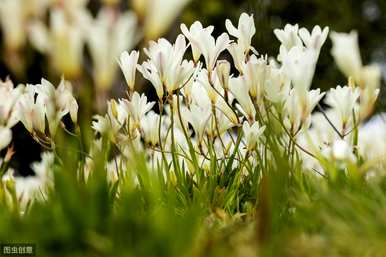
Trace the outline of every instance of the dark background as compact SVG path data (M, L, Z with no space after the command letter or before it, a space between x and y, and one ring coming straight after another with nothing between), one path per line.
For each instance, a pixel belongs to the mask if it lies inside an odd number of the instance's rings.
M331 31L348 32L353 29L358 30L362 60L364 64L377 63L381 66L384 79L386 75L386 1L378 0L342 0L338 1L318 0L296 0L292 1L286 0L208 0L204 1L193 0L182 13L165 37L169 38L174 41L175 36L179 31L179 24L183 22L189 25L196 20L201 21L204 26L215 25L215 34L217 35L225 31L225 19L230 18L234 24L238 22L239 15L243 12L254 14L256 33L253 40L253 45L259 53L277 57L279 43L273 33L273 28L281 28L288 23L294 24L311 29L314 25L329 26ZM24 53L26 64L23 74L15 74L7 67L4 61L2 34L0 32L0 78L5 79L7 75L13 80L15 84L28 82L38 84L42 76L55 81L61 76L51 74L47 68L47 60L27 45ZM33 141L21 124L19 124L13 128L14 143L16 154L11 165L23 175L33 174L30 168L30 162L40 159L40 146ZM346 83L345 77L338 70L330 54L331 42L328 38L322 49L312 87L318 87L325 90L338 84L342 85ZM386 111L385 85L383 81L381 88L381 96L377 106L377 112ZM89 8L95 13L101 4L97 1L90 1ZM127 1L122 1L122 8L127 7Z

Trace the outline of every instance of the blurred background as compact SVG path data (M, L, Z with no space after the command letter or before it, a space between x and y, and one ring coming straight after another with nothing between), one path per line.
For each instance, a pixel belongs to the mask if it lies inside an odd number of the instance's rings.
M376 112L386 111L385 79L386 75L386 0L342 0L333 2L324 0L154 0L0 0L0 77L3 81L8 76L16 85L20 83L38 84L43 76L57 85L62 76L71 81L80 103L80 116L85 117L85 124L89 124L93 112L103 111L105 100L111 97L119 97L124 95L126 87L123 76L118 68L117 59L122 51L146 47L149 40L165 37L173 42L180 31L179 27L180 23L190 24L199 19L204 26L215 25L215 36L225 31L225 21L228 17L235 24L243 11L255 15L256 33L252 44L260 54L276 57L279 49L279 42L273 34L273 29L284 27L287 22L311 29L314 25L329 26L331 31L348 32L354 29L358 31L363 64L376 63L382 68L383 78L380 97ZM14 146L16 154L12 164L21 175L31 175L30 163L39 159L41 148L32 139L21 125L13 127ZM326 90L331 87L346 84L345 77L338 70L330 53L331 41L327 40L321 52L314 79L313 86ZM137 88L154 97L154 91L138 78ZM226 54L221 58L230 58ZM142 55L139 62L144 61Z

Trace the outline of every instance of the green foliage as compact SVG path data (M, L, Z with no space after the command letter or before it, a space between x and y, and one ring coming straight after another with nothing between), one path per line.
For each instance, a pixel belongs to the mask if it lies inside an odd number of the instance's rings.
M123 176L113 185L106 180L105 163L111 152L108 141L104 140L103 151L98 154L95 167L86 184L78 178L77 165L82 158L80 143L71 136L60 132L56 139L57 145L66 145L66 150L57 149L55 160L54 177L55 184L45 202L35 202L26 213L20 214L16 209L7 208L4 201L0 201L0 242L31 242L37 245L37 256L256 256L384 256L386 233L386 221L384 217L386 202L386 180L382 177L368 180L356 174L355 169L348 169L346 173L341 171L333 177L333 165L324 176L303 171L295 151L279 150L277 138L281 137L272 129L266 129L267 147L276 153L273 161L261 160L255 168L247 163L239 164L245 166L232 167L236 154L222 162L223 170L213 162L209 173L194 182L189 173L175 173L175 179L169 179L148 169L144 155L137 151L129 169L121 172L138 178L138 184L128 176ZM245 169L249 176L244 175Z

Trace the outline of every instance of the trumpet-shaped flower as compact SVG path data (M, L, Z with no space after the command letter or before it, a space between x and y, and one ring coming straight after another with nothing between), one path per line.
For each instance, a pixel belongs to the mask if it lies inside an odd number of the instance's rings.
M248 89L246 85L245 78L243 77L238 77L236 78L231 78L230 81L230 89L232 93L237 100L240 105L241 109L243 113L249 120L253 120L255 119L256 111L253 103L248 93Z
M307 92L311 85L315 70L317 60L317 56L315 51L301 47L295 47L291 48L287 55L282 56L283 60L283 70L287 76L291 79L293 86L299 94L305 97L305 93Z
M284 107L288 116L289 126L292 134L297 133L303 126L307 128L310 122L310 116L312 111L317 104L324 95L324 93L320 93L320 89L312 90L307 92L305 98L300 99L299 94L293 88L285 101Z
M204 29L202 25L198 20L191 25L189 30L185 24L181 24L180 28L183 33L186 37L190 41L193 55L193 59L195 63L197 63L202 53L196 40L196 39L200 38L201 34L207 33L211 34L213 32L214 28L213 26L209 26L205 28Z
M41 84L35 85L27 85L25 88L23 93L20 97L16 106L20 120L29 132L35 130L45 135L45 121L47 117L49 127L48 128L51 136L55 135L59 123L63 116L69 113L74 123L77 122L77 117L78 105L75 99L72 95L72 89L69 82L62 80L56 90L49 81L42 79Z
M173 45L165 39L160 39L156 42L153 41L149 43L149 48L145 49L145 53L149 58L148 64L145 64L140 70L144 76L150 79L154 87L155 85L159 98L161 93L160 84L166 89L169 94L171 94L189 80L194 71L194 65L192 61L189 62L182 59L186 50L186 42L183 35L179 35L176 40L175 44ZM159 78L156 78L157 74Z
M231 67L229 62L225 60L220 60L222 61L218 61L216 67L216 73L220 83L223 89L227 90L229 89L229 85L230 71Z
M307 29L303 28L302 27L299 31L299 35L307 49L314 49L318 54L319 55L320 50L322 46L326 40L329 30L329 27L325 27L322 32L320 26L315 26L312 31L311 34Z
M333 108L336 109L339 115L344 128L347 123L351 120L353 115L353 111L355 111L360 94L359 90L358 88L354 88L347 86L342 87L338 85L338 87L330 89L326 96L326 103Z
M6 81L0 81L0 124L9 127L13 127L18 121L18 119L15 106L24 88L23 86L19 86L15 88L11 80L7 79Z
M244 67L244 75L243 73L244 81L249 91L250 96L257 101L260 101L264 93L264 88L266 80L269 75L269 67L267 63L267 59L263 57L257 59L256 55L252 55Z
M211 34L213 30L213 27L201 28L199 24L197 24L192 28L191 26L191 31L188 31L187 27L183 24L181 27L183 34L187 37L195 52L195 57L199 56L198 51L204 56L205 61L208 72L212 72L214 68L217 59L222 51L226 50L230 43L229 36L225 33L221 34L215 41L214 37Z
M185 115L188 121L192 126L194 130L195 134L196 132L198 142L201 142L203 139L204 133L208 124L208 122L211 116L211 112L209 112L199 106L195 105L191 105L189 110L188 112L187 110Z
M235 28L231 21L228 18L225 23L228 33L238 39L238 44L242 47L244 51L242 52L246 53L248 52L251 46L251 42L252 38L256 31L254 22L253 15L249 16L248 14L244 13L242 13L239 19L238 26L239 27Z
M150 111L153 106L154 106L155 102L149 102L148 103L147 98L144 94L140 95L139 93L135 92L132 97L131 101L126 101L126 106L130 117L134 123L133 126L135 127L139 127L140 125L141 120L146 113Z
M362 64L358 43L358 37L356 31L352 31L349 33L342 33L332 32L330 37L332 41L333 46L331 52L337 65L342 72L348 77L353 77L357 81L359 81Z
M138 60L139 56L139 52L137 51L132 51L130 54L126 51L125 51L121 53L118 63L123 73L128 87L130 91L134 91L135 82L135 78Z
M265 96L271 101L275 103L279 103L284 102L285 99L288 95L290 90L290 86L291 82L287 75L284 73L282 69L274 68L275 67L270 67L269 77L266 81L266 86L264 87L265 91Z
M235 43L230 43L227 49L228 51L231 55L236 69L242 74L243 72L244 65L245 61L245 56L243 48L239 44Z
M6 147L8 146L12 139L12 133L10 129L9 128L0 126L0 151Z
M250 151L254 149L255 148L260 137L263 133L265 129L265 126L259 126L258 122L256 121L251 125L246 121L244 121L242 128L243 129L244 137L247 149L247 151Z
M143 133L143 137L146 143L151 144L149 145L155 146L159 143L159 139L158 130L154 127L158 126L159 122L160 116L153 111L149 111L141 120L141 128Z
M151 82L156 91L157 95L159 99L162 99L164 94L163 84L160 77L156 67L154 64L148 61L149 62L145 62L141 65L137 65L137 69L141 72L143 77Z
M147 39L154 39L165 33L172 23L183 9L190 1L190 0L133 0L136 5L135 6L141 8L140 15L142 12L144 19L144 32Z
M114 11L106 8L101 10L98 14L95 20L91 22L87 29L87 41L90 51L93 63L94 78L98 89L103 90L109 89L112 85L113 80L115 76L117 65L116 60L124 50L132 48L137 39L136 29L137 23L137 19L134 13L130 12L127 12L116 17Z
M35 101L35 90L33 85L27 85L25 88L25 92L21 95L18 101L16 106L19 119L23 124L27 130L31 133L35 130L44 134L45 130L45 114L44 107L40 104Z
M284 28L285 29L276 29L275 28L274 33L277 38L286 49L289 50L294 47L296 46L298 47L302 46L302 42L301 39L298 34L299 28L297 24L293 25L289 24L286 24Z

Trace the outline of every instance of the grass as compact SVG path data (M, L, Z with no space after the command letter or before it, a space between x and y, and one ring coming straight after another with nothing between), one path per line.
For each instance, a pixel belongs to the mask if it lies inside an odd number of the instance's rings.
M209 171L200 170L202 176L195 181L191 173L177 172L185 167L170 168L166 177L147 168L145 154L133 150L134 157L129 161L127 170L120 170L121 177L114 185L107 182L104 164L111 156L108 140L104 140L104 151L98 153L96 166L86 184L77 178L78 163L84 162L79 142L73 137L63 132L57 135L57 145L66 145L66 149L57 147L54 170L54 184L46 201L34 203L24 215L20 215L17 204L10 208L5 200L4 190L0 191L0 239L1 243L16 242L27 242L37 244L37 256L238 256L384 256L386 252L386 219L384 214L386 210L386 178L379 176L369 180L353 171L328 171L324 177L314 172L302 170L296 151L279 150L274 129L267 129L265 135L274 161L260 160L257 165L242 163L234 167L233 162L237 154L220 162L211 161Z

